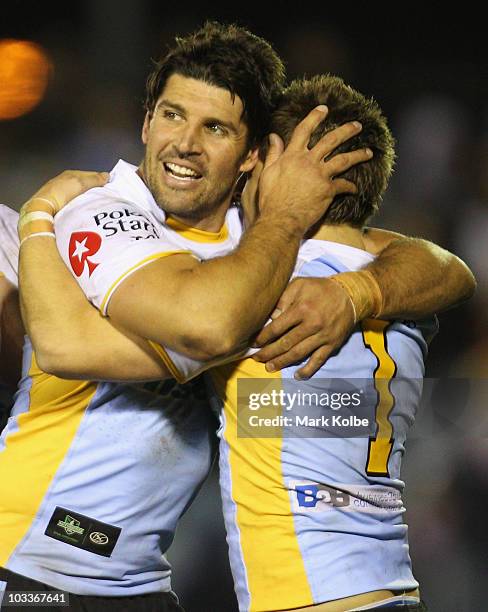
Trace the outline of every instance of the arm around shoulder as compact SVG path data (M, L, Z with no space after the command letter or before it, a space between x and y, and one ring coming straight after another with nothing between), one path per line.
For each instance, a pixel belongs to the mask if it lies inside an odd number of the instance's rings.
M470 298L476 289L476 280L468 266L457 256L432 242L419 238L406 237L392 233L389 239L385 238L383 230L372 230L382 234L379 239L383 244L375 261L364 269L373 275L379 286L382 296L381 312L375 314L387 318L421 318L453 307ZM372 232L369 237L371 250L374 237Z

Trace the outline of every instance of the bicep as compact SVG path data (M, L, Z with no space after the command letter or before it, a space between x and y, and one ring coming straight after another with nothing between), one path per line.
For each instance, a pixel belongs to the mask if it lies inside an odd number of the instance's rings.
M192 293L188 289L193 271L200 265L197 259L188 254L174 254L153 261L130 275L120 284L113 293L108 304L107 313L111 320L125 330L140 337L179 349L186 335L191 335L191 329L195 322L184 314L199 306L192 303Z
M393 242L407 237L397 232L378 228L366 227L363 232L363 238L366 250L370 253L377 256L378 255Z

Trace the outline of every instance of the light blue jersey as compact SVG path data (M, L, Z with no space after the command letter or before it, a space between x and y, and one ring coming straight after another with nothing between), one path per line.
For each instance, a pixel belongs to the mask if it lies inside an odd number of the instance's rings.
M404 486L399 475L406 433L413 421L420 398L427 345L420 325L368 319L358 326L344 346L307 382L296 381L293 377L301 363L272 374L250 358L211 371L215 386L223 404L220 455L221 485L232 570L241 611L257 612L306 606L376 590L410 590L419 586L412 574L401 494ZM324 277L366 265L374 258L364 251L335 243L309 239L301 247L294 276ZM334 416L368 420L368 427L334 424ZM258 418L275 416L278 420L260 423ZM343 406L334 405L340 392ZM355 391L357 407L353 409Z
M39 370L29 342L25 347L23 377L11 417L0 441L0 566L30 578L76 594L118 596L170 590L170 567L164 555L172 540L178 520L189 505L209 471L213 454L216 423L197 381L181 388L175 382L143 385L61 380ZM132 165L120 161L112 172L112 180L104 187L89 191L73 201L56 217L57 242L60 253L88 298L104 313L113 293L133 272L157 259L176 253L188 253L202 259L230 251L236 244L242 230L236 209L231 210L221 232L204 232L166 218Z
M0 565L14 572L76 594L115 596L170 590L170 566L163 554L171 544L177 523L205 478L211 465L214 425L198 380L182 388L173 382L130 385L62 380L39 371L28 344L24 357L25 370L12 415L0 441Z

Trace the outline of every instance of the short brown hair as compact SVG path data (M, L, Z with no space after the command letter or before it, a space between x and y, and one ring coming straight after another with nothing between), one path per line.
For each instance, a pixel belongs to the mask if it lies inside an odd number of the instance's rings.
M159 97L162 92L169 77L174 74L203 81L209 84L226 89L234 96L238 95L244 105L244 119L249 130L249 140L252 145L257 144L268 131L271 114L284 87L285 79L284 65L278 55L267 41L236 25L227 25L216 22L207 22L200 29L184 37L177 37L173 48L169 50L155 66L146 83L145 110L151 114Z
M374 99L368 98L344 83L341 78L328 74L294 81L286 88L277 109L272 116L271 130L281 136L286 144L289 142L294 128L313 108L320 104L326 104L329 110L328 114L313 133L309 143L309 149L325 134L341 124L355 120L360 121L363 127L361 132L338 147L333 154L369 147L373 152L373 159L353 167L341 175L356 184L359 191L355 194L343 194L336 197L324 216L323 221L333 224L348 223L356 227L362 227L368 218L377 212L392 172L395 158L394 140L382 111Z

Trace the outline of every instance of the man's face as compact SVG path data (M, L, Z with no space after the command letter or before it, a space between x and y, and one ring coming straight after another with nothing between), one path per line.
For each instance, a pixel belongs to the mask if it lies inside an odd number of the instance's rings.
M248 130L242 119L243 109L242 101L236 96L233 102L230 92L222 88L207 84L202 81L174 74L168 80L151 116L146 115L142 135L146 150L141 169L145 181L159 206L167 213L193 226L214 231L220 230L239 173L251 170L256 160L256 151L247 149Z

